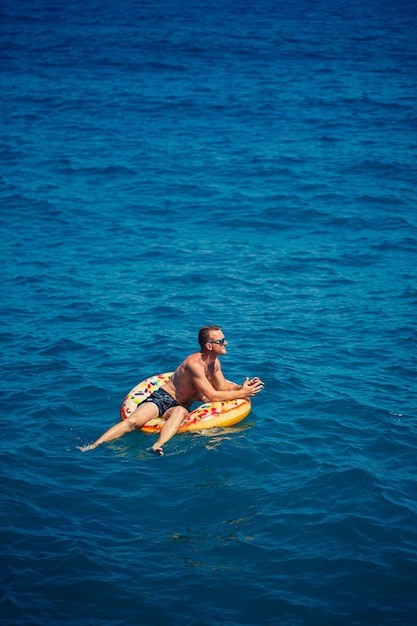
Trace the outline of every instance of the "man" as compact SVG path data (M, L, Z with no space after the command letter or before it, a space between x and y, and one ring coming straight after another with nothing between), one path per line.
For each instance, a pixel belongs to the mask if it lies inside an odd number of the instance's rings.
M207 402L226 401L254 396L263 389L264 383L258 378L246 379L241 386L226 380L221 369L219 357L227 352L226 348L227 342L222 331L219 326L210 325L200 329L198 338L201 351L190 355L178 366L169 381L143 401L129 417L115 425L108 430L91 445L79 448L83 452L113 440L129 432L142 427L146 422L157 417L162 417L165 421L157 441L151 448L158 454L163 455L163 445L176 434L183 420L189 412L189 408L195 400L202 399Z

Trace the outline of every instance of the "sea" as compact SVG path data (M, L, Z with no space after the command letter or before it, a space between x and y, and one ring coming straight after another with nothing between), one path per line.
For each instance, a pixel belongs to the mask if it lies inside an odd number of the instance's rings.
M0 146L1 411L0 466L1 521L0 626L415 626L417 619L417 8L415 0L227 0L0 0L1 85ZM127 392L147 376L172 370L189 354L198 350L198 330L207 323L220 325L229 343L221 364L225 377L240 384L249 375L265 382L247 418L235 427L180 434L167 442L162 458L150 451L156 436L137 431L85 453L79 451L119 420L119 408Z

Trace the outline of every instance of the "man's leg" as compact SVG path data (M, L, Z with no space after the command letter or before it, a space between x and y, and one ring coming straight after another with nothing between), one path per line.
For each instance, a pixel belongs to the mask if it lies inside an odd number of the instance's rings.
M188 411L185 407L177 406L168 410L163 416L166 421L161 430L157 442L151 448L160 455L163 455L163 451L162 446L177 433L183 420L188 415Z
M158 407L152 402L147 402L139 405L135 411L127 418L116 424L109 429L91 445L79 448L82 452L95 448L103 443L109 442L122 436L127 433L140 428L147 422L152 419L158 417L159 413Z

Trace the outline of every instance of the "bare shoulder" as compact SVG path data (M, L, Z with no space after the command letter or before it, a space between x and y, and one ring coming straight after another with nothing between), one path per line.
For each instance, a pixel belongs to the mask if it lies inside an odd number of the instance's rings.
M187 357L186 358L183 363L185 367L189 368L192 370L198 368L196 369L204 368L203 360L202 359L200 351L192 354Z

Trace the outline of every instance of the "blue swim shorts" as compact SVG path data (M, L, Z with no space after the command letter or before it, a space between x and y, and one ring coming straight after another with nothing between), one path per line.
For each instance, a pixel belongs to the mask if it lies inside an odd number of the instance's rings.
M143 403L149 402L153 403L158 407L159 413L159 417L163 416L164 413L169 409L178 406L184 406L188 412L189 408L179 403L168 393L164 390L160 388L153 392Z

